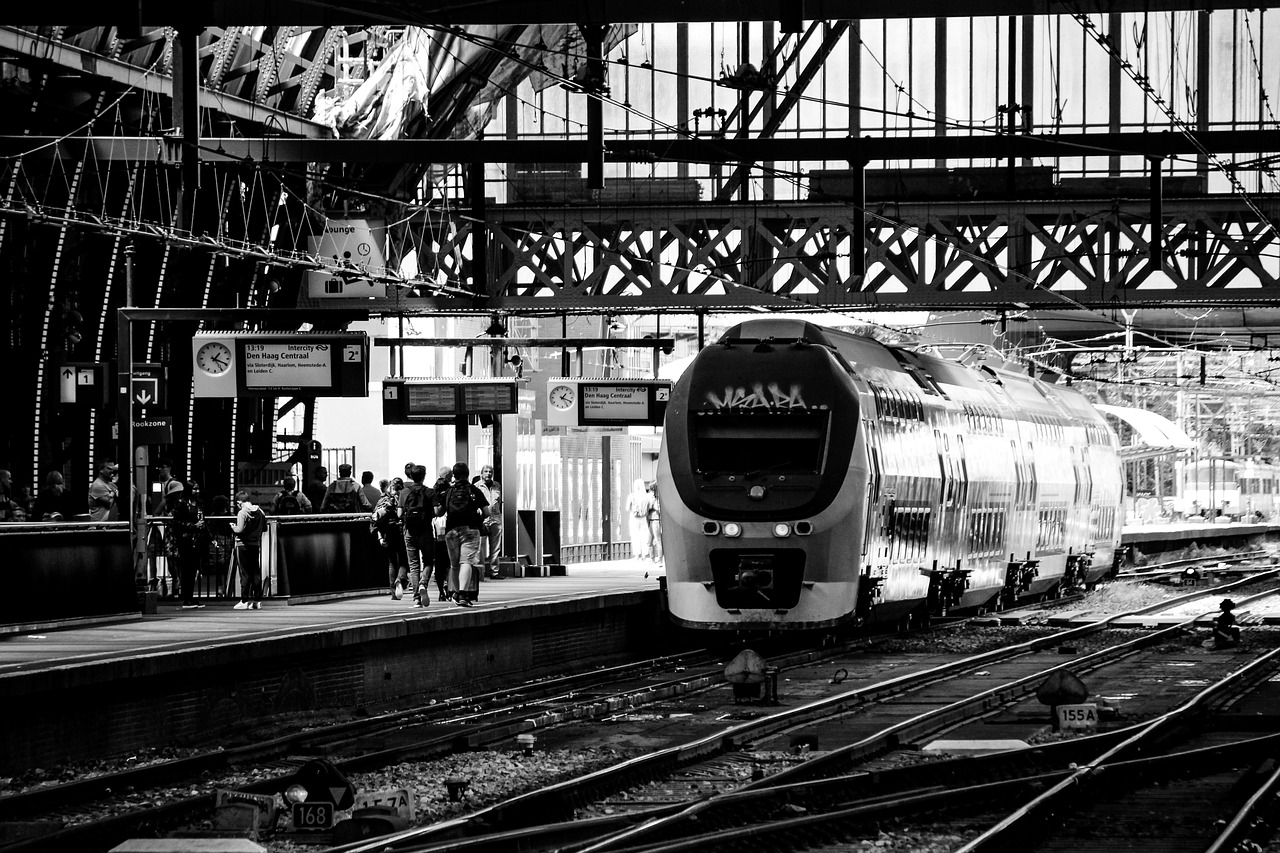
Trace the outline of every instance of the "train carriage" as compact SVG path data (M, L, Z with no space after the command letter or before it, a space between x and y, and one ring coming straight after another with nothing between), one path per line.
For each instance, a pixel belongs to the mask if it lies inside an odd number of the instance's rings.
M1073 389L1043 382L994 362L971 366L797 320L761 319L737 325L697 356L675 387L668 407L658 474L670 614L680 625L719 630L820 629L856 620L904 620L961 609L993 608L1095 581L1112 566L1119 540L1123 483L1116 438L1101 414Z

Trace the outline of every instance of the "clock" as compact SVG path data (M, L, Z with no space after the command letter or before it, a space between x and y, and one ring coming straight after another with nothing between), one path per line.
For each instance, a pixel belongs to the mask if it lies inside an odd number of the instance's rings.
M553 407L562 411L567 410L574 406L576 399L576 390L573 385L565 384L557 384L552 386L549 392L549 401Z
M200 347L196 354L195 363L200 370L211 376L220 376L228 372L232 365L232 351L226 344L220 341L212 341Z

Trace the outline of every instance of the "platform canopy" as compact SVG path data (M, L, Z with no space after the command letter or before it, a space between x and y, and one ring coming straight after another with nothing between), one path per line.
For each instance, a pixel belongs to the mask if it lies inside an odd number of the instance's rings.
M1128 424L1134 431L1134 444L1121 447L1121 456L1127 461L1132 461L1177 453L1195 449L1198 445L1178 425L1160 415L1141 409L1097 404L1096 409Z

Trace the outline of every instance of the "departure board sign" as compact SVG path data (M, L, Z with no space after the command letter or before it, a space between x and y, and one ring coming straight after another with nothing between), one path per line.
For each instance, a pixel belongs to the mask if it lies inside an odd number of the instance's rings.
M404 385L406 411L411 416L429 417L438 416L453 418L457 412L456 387L451 384L427 384L413 383Z
M295 388L327 388L332 382L333 348L327 343L249 343L244 344L244 361L245 385L247 389L276 389L284 385Z
M669 380L618 379L577 377L573 378L553 378L547 382L547 424L555 426L661 426L672 386Z
M517 412L517 379L475 379L465 378L431 379L390 378L383 382L383 424L453 424L459 418L513 414Z
M461 385L461 389L463 400L462 409L465 414L514 414L516 410L516 382L491 382Z
M192 339L193 391L195 397L270 397L283 395L361 397L367 395L368 371L368 337L362 333L199 333Z

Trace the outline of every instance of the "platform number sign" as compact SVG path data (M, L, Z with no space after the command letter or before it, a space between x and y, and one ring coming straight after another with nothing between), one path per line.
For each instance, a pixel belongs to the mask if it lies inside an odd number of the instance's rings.
M363 351L363 347L357 344L345 346L343 352L343 362L349 364L357 364L362 361Z
M292 822L294 830L322 830L331 828L334 823L335 808L333 803L325 802L304 802L292 804Z

